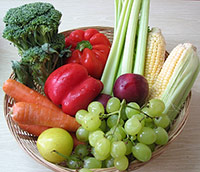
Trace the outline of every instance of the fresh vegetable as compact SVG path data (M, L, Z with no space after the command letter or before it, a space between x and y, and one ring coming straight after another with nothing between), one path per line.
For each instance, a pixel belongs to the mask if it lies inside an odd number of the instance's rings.
M88 29L86 30L76 30L74 31L65 39L66 47L71 47L72 53L71 57L67 58L67 63L77 63L81 64L86 67L86 68L91 76L98 79L101 77L104 67L106 63L110 48L111 44L106 36L95 29Z
M129 73L122 75L118 78L114 84L113 91L114 96L117 97L121 100L125 99L127 103L128 102L135 102L139 104L139 105L143 105L145 102L147 98L149 93L149 89L147 80L141 75Z
M46 43L51 43L54 39L57 34L58 30L58 28L62 14L57 10L49 3L35 2L37 3L31 3L23 5L19 7L9 9L5 16L3 20L6 25L6 26L3 32L3 37L7 39L13 43L20 51L28 50L30 47L41 46Z
M19 127L23 130L28 132L29 133L35 135L33 136L38 136L44 131L50 128L50 127L35 125L30 125L18 123Z
M22 83L32 88L34 87L33 81L36 81L35 82L43 87L46 80L50 73L51 73L57 68L63 64L64 64L64 58L65 56L69 56L71 51L68 49L64 49L64 35L58 33L57 38L55 36L54 42L51 44L46 43L41 46L36 46L32 48L30 48L22 53L22 57L20 61L13 61L12 63L12 67L15 73L17 80Z
M20 56L23 58L19 61L13 61L12 67L15 73L17 79L22 83L32 88L33 88L33 80L34 80L43 87L46 79L51 72L56 69L56 67L62 64L63 58L68 56L70 52L69 49L65 49L65 39L64 35L58 33L58 27L60 23L62 13L58 11L49 3L36 2L27 4L26 4L16 8L11 8L6 14L4 18L5 28L3 32L3 37L11 42L18 48Z
M48 78L45 84L45 88L44 89L45 93L52 101L54 103L57 105L62 105L62 110L66 113L71 115L75 115L76 112L80 109L86 109L89 103L96 98L103 88L103 84L98 80L88 75L86 68L82 65L75 63L71 63L62 66L53 72Z
M60 113L61 109L51 102L47 97L32 89L26 86L21 83L17 82L18 81L11 79L9 79L5 81L3 85L3 91L8 95L13 98L17 102L23 102L32 103L36 104L41 105L47 108L52 109L55 111L59 111L56 113Z
M115 26L115 33L113 42L103 74L101 79L104 85L103 93L107 94L111 94L115 80L122 74L131 73L135 72L143 75L144 64L145 58L146 44L148 27L149 5L149 0L134 0L136 1L130 0L124 0L119 20ZM134 70L134 65L136 69ZM139 17L141 14L141 18ZM136 36L138 37L136 40Z
M192 44L188 43L183 43L185 44L180 44L175 47L170 54L166 60L152 88L151 97L152 98L160 98L165 104L165 109L164 113L168 115L171 121L173 121L179 112L188 95L197 76L200 70L200 64L199 59L197 55L196 49Z
M138 30L136 51L135 58L133 73L137 74L144 75L145 63L146 50L147 46L148 28L149 14L150 0L143 0L142 3L141 8L141 12L139 22L139 26Z
M165 56L166 46L165 40L162 34L160 29L153 27L148 34L148 40L147 45L145 62L144 69L144 76L147 80L149 85L149 92L151 92L152 87L157 77L160 72L165 60Z
M67 115L61 111L59 111L42 106L42 105L30 103L20 102L16 103L15 103L12 109L13 113L12 115L12 119L18 123L23 124L33 125L37 125L49 127L57 127L62 128L68 131L72 131L73 132L77 130L79 126L75 119L76 118L70 117L72 116Z
M66 130L59 128L52 128L46 130L38 137L37 142L37 146L38 150L44 159L54 163L59 163L65 160L66 159L58 154L59 153L65 156L69 156L71 154L73 147L73 140L71 136Z

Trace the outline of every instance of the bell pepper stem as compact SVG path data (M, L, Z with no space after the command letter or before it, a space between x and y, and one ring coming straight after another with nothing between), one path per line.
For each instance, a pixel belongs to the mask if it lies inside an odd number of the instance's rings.
M88 41L82 40L84 41L79 42L76 47L76 49L79 49L77 50L82 51L86 48L92 49L92 46L90 42Z

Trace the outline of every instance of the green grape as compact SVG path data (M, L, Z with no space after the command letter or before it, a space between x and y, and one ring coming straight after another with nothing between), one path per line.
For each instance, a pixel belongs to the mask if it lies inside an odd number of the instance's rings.
M142 111L149 115L149 116L153 117L160 116L164 110L165 109L165 105L163 101L159 99L152 99L148 102L147 106L142 109Z
M122 141L114 141L116 142L112 142L111 147L111 151L110 152L112 157L116 158L119 157L124 156L126 153L126 146L124 142Z
M66 163L67 167L71 169L77 169L81 167L82 167L83 163L83 161L81 161L76 155L72 155L67 159Z
M168 134L165 129L161 128L162 127L157 127L155 130L154 128L157 138L155 142L156 144L163 145L167 143L168 141Z
M76 146L74 150L74 153L80 157L80 158L84 158L85 157L89 154L89 150L87 145L84 144L80 144Z
M130 139L132 142L136 140L137 138L137 136L135 135L131 136L130 135Z
M126 140L125 142L124 140L126 147L126 151L125 155L128 155L132 153L132 147L133 145L131 141L130 140Z
M169 123L170 125L170 120L168 116L169 115L163 114L162 114L158 117L154 118L154 122L157 127L161 127L164 128L168 127Z
M95 147L95 145L99 139L103 138L104 136L104 132L100 130L95 130L97 131L90 132L89 135L89 142L91 146Z
M154 142L153 144L148 145L152 152L154 151L156 146Z
M140 111L140 107L137 103L133 102L131 102L126 105L131 107L127 107L126 106L125 111L127 118L130 118L134 115L140 113L139 109ZM136 110L137 109L139 110Z
M113 132L111 130L106 133L107 139L111 140L109 141L111 142L118 141L122 140L122 137L120 133L116 132L113 134Z
M142 143L137 143L136 145L132 147L132 152L134 157L140 161L145 162L150 160L152 153L150 148L146 145Z
M136 118L141 122L143 128L145 124L145 115L140 113L141 114L136 114L131 117Z
M102 119L100 127L98 128L104 132L106 132L107 126L106 122L107 121L103 120Z
M85 168L83 168L78 171L80 172L94 172L92 170Z
M101 156L103 155L98 154L95 150L95 147L92 153L94 157L98 160L101 160L102 161L106 159L110 156L110 151L108 154Z
M153 121L149 122L145 122L145 127L148 127L154 129L156 126Z
M153 118L146 116L145 118L145 122L152 122L153 120Z
M124 125L125 130L128 134L133 136L137 134L142 128L142 125L140 121L136 118L133 117L129 119L125 122L125 127Z
M114 127L117 123L118 119L118 115L112 115L108 117L107 122L107 126L110 128ZM123 125L124 123L124 122L121 118L119 124L119 125Z
M97 158L91 157L86 158L84 159L84 163L83 167L86 168L90 169L97 168L101 168L102 166L102 162L101 161L96 159Z
M143 127L139 133L137 135L137 140L140 142L148 145L154 143L156 140L156 135L155 131L151 128L147 127Z
M82 123L82 127L89 131L94 131L99 128L101 124L101 120L99 119L99 115L94 114L90 113L89 113L85 116L84 117Z
M76 134L76 136L79 141L83 141L84 142L88 141L89 132L81 126L77 129Z
M95 145L95 152L99 155L105 157L110 153L110 149L111 145L110 141L104 137L100 138L102 139L99 139Z
M100 115L98 114L104 114L105 113L104 106L102 105L103 104L97 101L94 101L92 102L88 105L88 112L96 114Z
M128 158L126 156L122 156L114 159L114 164L115 168L116 168L121 171L123 171L127 169L129 164Z
M115 97L113 97L109 99L107 103L106 108L107 113L109 113L117 111L120 109L121 104L119 99Z
M121 136L120 140L124 139L126 136L126 134L123 127L121 126L116 126L118 127L113 127L110 129L110 133L113 133L114 131L114 135L118 133L118 134L122 135Z
M86 114L88 114L88 112L87 111L82 109L82 110L77 111L75 116L76 120L79 124L82 124L83 119Z
M162 114L162 113L165 109L165 105L163 101L160 99L151 99L149 102L149 108L150 108L155 112L153 113L160 115L158 114Z
M111 156L110 156L102 163L104 163L104 167L107 168L114 167L114 158Z

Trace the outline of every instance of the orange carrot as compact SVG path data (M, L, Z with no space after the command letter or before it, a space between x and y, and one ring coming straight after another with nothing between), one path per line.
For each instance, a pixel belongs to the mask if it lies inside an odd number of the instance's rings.
M74 149L77 145L81 144L85 144L85 142L82 142L78 140L75 133L70 132L71 137L72 135L74 145Z
M12 119L18 123L25 124L33 125L37 125L49 127L59 127L67 130L68 131L74 132L75 131L78 129L79 125L74 117L67 115L63 112L61 110L59 111L45 107L41 105L37 104L22 102L17 102L19 103L15 103L13 107L13 112Z
M16 102L24 102L38 104L42 105L51 109L56 109L60 111L60 108L58 107L54 104L45 96L28 87L21 83L17 81L12 79L7 79L3 86L3 90L6 94L15 99Z
M27 131L27 132L36 136L38 136L44 131L49 128L50 128L50 127L35 125L31 125L18 123L19 126L22 130Z

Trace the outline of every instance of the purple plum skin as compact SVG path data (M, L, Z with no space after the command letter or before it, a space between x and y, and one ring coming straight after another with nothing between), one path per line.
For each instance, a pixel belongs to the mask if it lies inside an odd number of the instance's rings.
M108 100L113 96L111 96L107 94L102 94L104 93L101 94L94 100L98 101L103 104L104 108L105 110L106 108L106 107Z
M113 89L113 95L121 100L125 99L127 103L130 102L135 102L139 104L140 106L144 104L146 99L148 96L149 92L149 88L147 80L141 75L137 74L129 73L121 75L117 80L116 79Z

